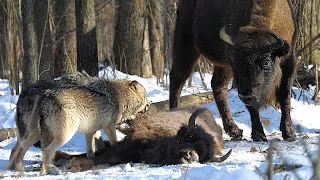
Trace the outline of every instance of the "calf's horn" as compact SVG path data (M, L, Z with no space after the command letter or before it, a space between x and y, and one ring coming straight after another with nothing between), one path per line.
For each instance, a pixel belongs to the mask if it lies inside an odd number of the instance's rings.
M222 162L226 160L230 155L232 151L232 150L231 148L228 152L228 153L221 157L214 157L212 158L212 162Z
M204 108L200 108L193 113L189 119L188 126L190 127L194 127L195 125L195 121L198 115L203 112L209 109L202 107Z

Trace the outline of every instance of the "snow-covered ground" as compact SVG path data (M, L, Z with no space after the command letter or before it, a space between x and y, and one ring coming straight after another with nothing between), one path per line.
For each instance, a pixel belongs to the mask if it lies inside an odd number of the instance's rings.
M3 169L8 162L11 149L16 142L16 139L10 139L0 143L0 179L15 179L19 178L28 179L130 179L220 179L228 180L243 179L262 179L267 168L266 157L266 150L269 146L269 143L265 142L258 143L252 142L250 137L251 129L250 116L245 107L238 98L236 90L231 90L228 95L230 107L237 125L244 130L244 136L245 140L237 142L228 141L230 138L224 133L224 138L226 141L224 152L225 154L230 148L234 149L231 155L224 163L193 164L187 165L177 165L158 167L153 165L139 164L123 164L115 166L101 165L85 172L75 173L65 171L60 175L39 175L39 167L42 155L40 149L32 147L28 150L23 163L27 172L20 173L13 171L4 171ZM310 104L302 102L302 97L298 100L292 98L292 119L296 127L301 127L301 133L296 134L300 140L293 142L283 141L279 129L280 118L281 116L280 112L270 107L263 110L260 113L264 128L269 140L274 138L280 140L275 143L276 150L273 162L277 164L282 164L285 162L300 168L286 172L277 173L273 175L273 179L297 179L297 175L302 179L310 179L313 175L312 164L306 154L311 154L311 159L317 159L320 128L320 106L314 106L312 99L310 100L313 93L305 92L306 97L309 99ZM133 79L138 81L146 88L148 97L151 102L155 102L168 99L169 94L168 89L162 85L158 85L155 78L147 79L135 76L126 75L120 72L113 73L109 67L106 71L101 71L99 76L104 76L110 79ZM9 86L7 80L0 80L0 128L15 127L14 117L16 104L18 96L11 96ZM72 140L59 149L75 154L85 152L85 142L83 134L77 134ZM195 73L193 77L193 82L192 87L185 87L182 93L184 95L201 92L205 92L202 86L199 74ZM218 123L222 126L222 122L215 102L203 105L210 109L213 113ZM210 87L211 75L205 73L205 83ZM300 89L293 89L299 98L300 93ZM119 138L123 137L119 133Z

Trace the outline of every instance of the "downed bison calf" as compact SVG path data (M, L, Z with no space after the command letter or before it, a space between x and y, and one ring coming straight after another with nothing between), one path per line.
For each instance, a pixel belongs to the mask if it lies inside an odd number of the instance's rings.
M75 157L71 160L70 165L73 172L89 169L95 165L107 163L114 165L123 163L132 162L136 163L141 162L151 164L165 165L198 162L202 163L209 162L221 162L227 159L231 155L231 150L225 155L221 157L215 157L222 154L220 150L224 147L224 142L222 138L222 129L215 121L211 112L204 108L192 106L171 111L162 112L152 115L144 115L131 122L129 129L120 130L127 135L125 139L113 145L102 154L93 158Z

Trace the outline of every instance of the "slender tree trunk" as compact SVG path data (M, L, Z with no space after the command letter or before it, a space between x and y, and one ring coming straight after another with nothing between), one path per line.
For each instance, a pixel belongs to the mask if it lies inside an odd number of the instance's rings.
M165 0L164 3L165 6L163 14L164 27L163 30L163 39L164 45L163 49L164 59L164 68L165 82L165 86L168 87L169 86L167 82L170 80L168 80L170 69L171 69L172 59L173 39L175 23L176 15L176 6L177 0Z
M158 79L162 79L163 73L163 54L161 51L162 41L161 37L161 32L162 20L161 11L162 7L161 6L161 2L163 5L163 1L159 0L148 0L147 2L148 8L147 6L148 12L148 20L150 47L151 60L152 64L152 69L153 75L155 75Z
M75 0L55 0L54 3L55 28L56 32L55 43L54 66L55 76L60 76L64 74L75 72L77 69L77 57L76 36L76 32L75 9Z
M94 4L94 0L76 0L75 7L76 18L76 22L77 46L77 59L78 71L85 70L89 75L94 76L98 76L98 56L97 47L96 28L95 13Z
M53 79L54 77L54 67L52 53L52 41L51 34L49 26L49 0L35 0L35 11L36 9L35 18L36 22L37 38L39 61L40 63L38 64L39 68L39 78L42 80L46 80Z
M0 77L3 78L8 78L9 74L9 70L8 51L8 37L7 26L8 20L7 5L7 1L5 0L1 0L0 3Z
M153 74L152 71L152 67L150 51L150 42L149 35L148 20L149 19L145 18L144 30L143 43L143 52L142 69L142 77L147 78L151 78Z
M23 76L22 85L22 89L26 89L27 88L38 80L38 59L37 44L37 40L34 16L35 11L34 6L35 0L22 0L22 6L23 28L23 47L24 51L23 66L22 74Z
M169 70L168 73L170 70L172 60L173 38L175 25L176 13L176 6L177 0L171 0L169 1L165 1L165 7L163 15L164 15L164 37L163 35L164 41L164 62L165 66L164 68Z
M113 47L114 36L115 26L115 13L116 9L115 2L117 0L95 0L96 18L97 37L98 49L98 59L99 61L103 61L104 65L112 65Z
M319 86L318 71L318 63L315 63L315 84L316 88L315 89L314 100L314 104L317 105L318 105L319 97L318 99L319 90Z
M145 0L116 0L117 6L118 7L116 15L117 18L116 23L115 37L114 46L113 50L114 50L115 61L117 69L124 72L129 74L141 76L142 74L143 45L144 20L145 16Z

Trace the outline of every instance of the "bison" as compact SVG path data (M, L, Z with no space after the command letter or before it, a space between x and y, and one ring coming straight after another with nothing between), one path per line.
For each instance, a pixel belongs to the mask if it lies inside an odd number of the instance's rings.
M170 74L170 109L178 107L181 90L186 80L189 76L199 56L202 55L214 64L214 70L211 85L218 109L223 121L224 130L232 139L237 140L242 138L243 130L239 129L235 123L229 108L227 96L227 86L233 77L234 83L238 90L239 97L246 106L251 116L252 130L251 136L254 141L267 141L259 116L259 109L267 104L279 103L282 114L280 126L283 139L288 140L294 139L295 135L290 113L291 108L290 91L292 84L292 78L295 71L295 56L291 44L293 40L294 30L294 22L292 12L292 7L289 1L283 0L179 0L178 4L177 17L174 38L173 62Z
M119 129L127 135L123 140L106 149L102 154L100 151L96 157L90 158L69 156L60 152L55 155L56 161L62 158L72 159L70 165L73 171L78 171L88 169L95 165L107 163L114 165L122 163L133 162L137 163L142 162L150 164L166 165L198 162L202 163L209 162L221 162L227 159L231 155L231 150L225 155L221 157L217 157L217 155L222 155L221 151L224 145L222 137L222 129L215 121L211 112L205 108L201 108L196 106L180 108L173 111L166 111L151 115L142 115L129 123L130 129Z

